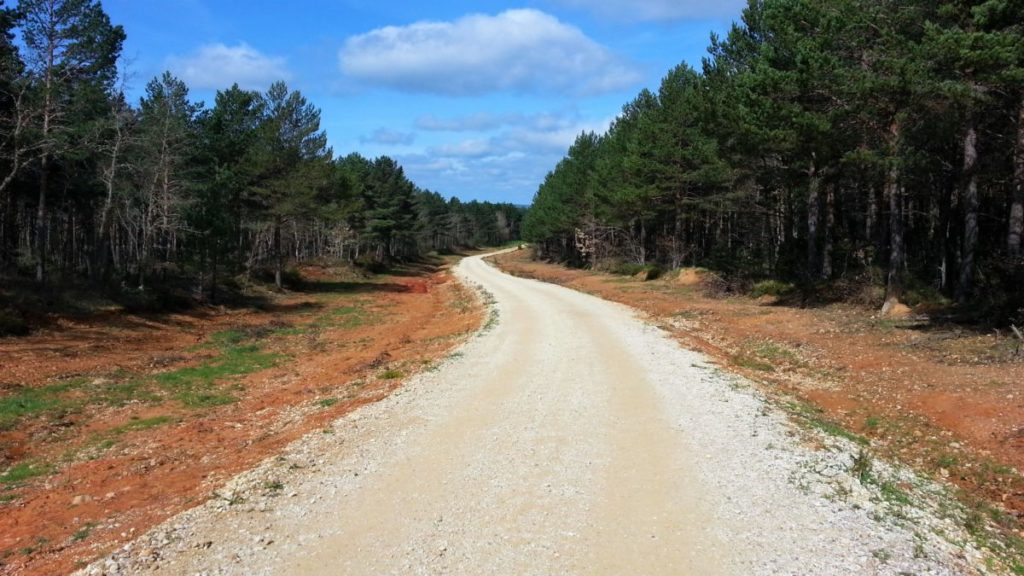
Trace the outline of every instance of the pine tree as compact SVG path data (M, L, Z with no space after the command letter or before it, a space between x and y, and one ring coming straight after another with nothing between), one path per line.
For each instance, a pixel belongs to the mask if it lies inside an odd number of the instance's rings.
M21 31L26 49L25 58L29 74L40 93L39 128L41 142L40 169L34 240L37 282L43 282L46 258L46 230L48 226L47 198L52 161L61 159L73 145L69 109L77 105L81 110L85 100L95 97L96 93L108 94L116 78L116 65L125 37L123 28L113 25L97 0L19 0L18 11L25 17Z

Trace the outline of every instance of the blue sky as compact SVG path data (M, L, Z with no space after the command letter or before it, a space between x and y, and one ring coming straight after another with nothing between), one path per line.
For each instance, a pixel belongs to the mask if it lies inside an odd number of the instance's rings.
M683 61L698 67L712 31L724 33L740 13L745 0L571 0L389 2L385 0L214 0L103 0L113 22L125 26L128 37L123 54L129 93L137 99L149 79L168 69L190 84L193 99L212 104L214 92L236 82L245 88L263 90L277 79L300 91L322 110L322 124L337 155L357 151L371 158L387 154L401 162L410 178L422 187L460 198L529 203L539 184L581 130L603 131L628 100L644 87L655 89L667 70Z

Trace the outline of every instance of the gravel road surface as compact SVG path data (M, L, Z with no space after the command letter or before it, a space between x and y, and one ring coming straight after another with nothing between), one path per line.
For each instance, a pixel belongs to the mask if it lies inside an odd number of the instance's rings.
M85 574L157 572L164 574L744 574L970 574L983 572L980 553L963 544L954 522L932 514L927 507L892 502L849 472L857 448L847 441L798 429L740 378L720 370L704 356L681 348L673 339L628 308L553 285L507 276L476 257L463 260L457 274L492 300L494 320L450 358L414 379L388 399L348 415L328 430L307 437L218 490L216 498L161 525L110 556L83 570ZM873 473L932 496L942 491L906 472L876 463Z

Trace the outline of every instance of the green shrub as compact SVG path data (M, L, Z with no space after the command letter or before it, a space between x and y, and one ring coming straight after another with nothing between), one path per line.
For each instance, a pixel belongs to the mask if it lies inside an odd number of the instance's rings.
M756 298L764 296L782 297L790 294L795 290L795 286L791 283L775 280L764 280L754 284L750 293L751 297Z

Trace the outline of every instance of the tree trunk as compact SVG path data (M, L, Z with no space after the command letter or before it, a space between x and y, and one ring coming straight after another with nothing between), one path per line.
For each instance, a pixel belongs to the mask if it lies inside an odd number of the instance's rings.
M951 267L956 258L954 235L953 217L958 201L955 186L949 183L954 178L949 174L943 174L948 177L942 179L941 194L938 209L938 216L937 249L940 262L939 269L939 287L944 294L951 295L950 286L950 279Z
M217 288L218 280L218 271L220 248L220 241L215 238L212 243L211 260L211 275L210 300L212 304L216 304L218 296Z
M965 303L970 297L973 291L974 277L978 239L978 216L979 202L977 180L977 131L972 120L964 136L963 145L963 173L964 179L963 198L964 214L963 247L960 265L959 281L956 292L956 300L960 303Z
M44 154L41 159L41 170L39 184L39 192L37 208L35 235L34 241L36 252L36 271L35 278L37 283L43 283L45 276L45 265L46 251L45 247L46 239L47 218L46 203L46 196L48 184L48 156Z
M1018 108L1017 131L1016 143L1014 153L1014 176L1007 245L1009 254L1013 257L1019 257L1021 253L1021 243L1024 236L1024 98L1022 98Z
M826 280L831 278L833 274L833 263L832 265L835 219L835 188L833 184L829 184L826 188L826 208L824 238L824 244L822 252L821 267L821 279Z
M820 187L821 181L815 164L812 160L808 173L809 178L808 182L807 241L807 258L806 262L807 270L806 276L809 281L817 276L819 269L818 239L820 216Z
M278 289L282 289L283 255L281 245L281 221L280 217L275 217L273 233L273 241L275 257L275 284Z
M889 246L889 266L887 278L886 300L883 309L883 313L888 313L898 304L903 294L903 273L905 253L904 246L901 191L899 185L899 169L894 166L889 169L886 180L884 193L888 200L890 213L889 224L890 239Z
M113 203L114 189L122 139L122 132L118 125L111 155L111 160L106 177L106 194L100 217L100 224L98 234L98 247L95 251L92 269L94 281L101 278L105 278L107 264L110 260L109 256L110 244L109 234L110 222L110 214ZM120 121L115 112L115 123Z
M902 190L900 184L900 172L898 155L901 127L898 120L894 120L890 126L889 135L890 164L887 170L883 194L889 205L889 258L885 302L882 309L882 314L889 314L895 312L898 307L903 294L903 276L905 264L905 254L902 207Z
M646 264L646 241L647 239L646 226L643 218L641 216L640 223L639 254L639 264L643 265Z
M37 227L35 231L35 241L37 253L36 268L36 282L41 283L45 280L46 237L47 218L46 203L50 149L49 139L51 131L51 122L54 110L54 81L53 76L57 47L53 38L47 46L44 82L44 94L42 136L44 149L40 159L40 167L39 198L37 208ZM48 7L51 22L54 16L55 6L51 3Z

